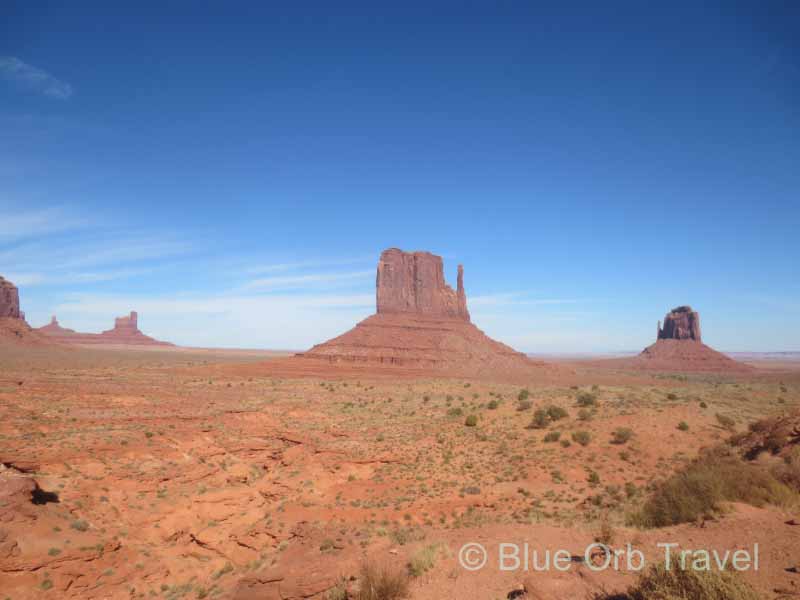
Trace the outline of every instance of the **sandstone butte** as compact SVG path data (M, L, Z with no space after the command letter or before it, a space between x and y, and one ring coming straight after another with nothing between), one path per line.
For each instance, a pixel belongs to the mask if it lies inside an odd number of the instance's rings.
M640 355L628 361L631 367L664 371L717 372L751 372L753 367L734 360L704 344L701 337L700 315L689 306L678 306L665 315L663 326L658 323L656 342L644 349Z
M46 336L53 341L65 344L96 345L136 345L159 346L172 346L173 344L157 340L142 333L138 328L138 314L133 310L130 315L116 318L114 327L99 334L77 332L71 329L61 327L55 315L49 324L35 330Z
M25 320L25 314L20 309L19 293L17 287L11 282L0 276L0 342L9 341L13 343L38 344L46 343L42 336L33 331Z
M473 374L521 371L545 365L531 360L525 355L487 336L471 322L465 293L463 266L458 267L457 289L453 290L445 281L442 258L428 252L406 252L393 248L383 251L378 262L376 284L376 313L360 322L350 331L321 344L298 356L325 360L331 363L386 365L431 369Z

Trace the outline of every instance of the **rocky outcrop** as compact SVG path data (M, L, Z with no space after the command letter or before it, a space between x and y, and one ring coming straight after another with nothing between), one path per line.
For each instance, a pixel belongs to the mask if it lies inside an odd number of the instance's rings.
M455 291L445 282L442 257L426 252L406 252L392 247L381 254L377 268L376 291L377 314L409 313L434 317L459 319L466 321L470 320L463 283L463 267L459 264L457 290Z
M689 306L680 306L673 309L665 316L663 328L659 322L657 330L657 339L666 339L691 340L701 342L700 320L699 313L695 311Z
M457 287L455 291L445 283L441 257L425 252L409 253L393 248L382 252L378 265L376 285L377 313L363 320L348 332L316 346L299 356L324 360L330 363L411 367L471 375L528 374L531 368L543 366L506 345L488 337L470 321L463 281L463 268L459 266Z
M50 323L37 329L37 331L60 343L87 345L91 344L122 345L153 345L170 346L174 344L157 340L142 333L138 328L138 314L133 310L129 315L116 318L114 328L98 334L76 332L75 330L61 327L56 316L52 316Z
M18 319L23 318L20 309L18 288L13 283L0 276L0 318L9 318Z

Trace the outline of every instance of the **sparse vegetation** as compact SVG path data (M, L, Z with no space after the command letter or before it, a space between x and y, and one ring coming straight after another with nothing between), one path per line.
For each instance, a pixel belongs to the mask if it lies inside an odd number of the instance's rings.
M612 440L611 440L613 444L621 445L625 444L630 441L634 434L633 430L629 428L617 428L612 435Z
M722 413L717 413L715 416L720 426L729 431L735 431L736 423L734 419L726 415L720 414Z
M408 575L404 572L393 568L387 565L368 564L363 564L358 577L358 589L354 596L354 600L401 600L409 597L410 592Z
M572 433L572 440L582 446L587 446L591 441L591 435L589 432L581 430L582 431L577 431Z
M727 448L715 448L704 453L682 470L657 485L641 510L630 517L630 523L641 527L660 527L688 522L693 522L718 512L722 509L722 502L738 501L761 507L768 503L787 506L797 501L796 494L760 466L746 463Z
M630 588L625 594L601 595L595 596L595 600L760 600L760 596L738 574L725 572L696 570L691 568L683 569L678 567L680 564L678 556L672 556L669 570L665 564L654 565L640 577L636 585Z

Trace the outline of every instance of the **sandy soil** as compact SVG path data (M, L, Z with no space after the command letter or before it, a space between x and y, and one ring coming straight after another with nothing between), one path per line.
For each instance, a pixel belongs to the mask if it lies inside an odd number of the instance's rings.
M581 553L603 527L613 529L616 547L631 542L655 561L658 541L731 550L760 544L762 569L745 575L767 597L790 597L798 591L800 575L787 569L800 564L800 527L786 523L800 516L782 509L736 506L717 522L641 532L624 526L625 515L642 503L647 486L730 434L718 425L717 413L733 418L739 430L755 419L800 406L800 364L788 360L744 375L640 373L599 367L591 361L571 361L567 367L536 370L527 381L453 377L420 370L330 363L243 351L53 348L0 344L0 501L0 598L326 598L368 558L402 566L425 550L434 556L432 567L412 580L412 598L502 598L524 582L550 597L581 598L600 589L623 589L635 576L623 570L595 573L579 562L567 573L500 572L495 563L473 573L458 565L458 552L465 542L480 542L493 554L500 542L530 543L532 547ZM564 408L568 415L543 430L526 428L536 408L552 405ZM612 444L612 432L621 426L634 430L633 438L625 445ZM580 392L594 395L595 405L580 408L575 400ZM517 402L524 389L532 406ZM468 415L476 416L477 426L464 425Z

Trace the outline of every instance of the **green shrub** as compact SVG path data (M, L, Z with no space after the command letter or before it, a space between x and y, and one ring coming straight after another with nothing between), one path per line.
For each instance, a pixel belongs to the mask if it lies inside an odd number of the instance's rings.
M542 409L538 409L534 414L531 423L527 427L530 429L545 429L550 423L550 418L548 415L546 410Z
M677 428L681 431L688 431L690 427L689 426L685 421L681 421L678 425Z
M613 433L611 443L621 445L627 443L633 437L634 433L630 428L617 428Z
M796 502L797 496L787 487L761 466L743 462L730 449L716 448L703 453L693 462L658 485L639 512L631 516L630 523L642 527L660 527L695 521L721 511L721 502L742 502L761 507L768 503L787 506Z
M477 416L473 414L466 416L465 422L465 426L470 427L474 427L477 425L478 421Z
M547 408L547 414L552 421L556 421L568 417L568 413L563 407L552 405Z
M499 405L498 401L493 399L488 403L487 408L490 410L495 410L497 409Z
M76 520L71 523L70 527L78 531L84 532L89 529L89 524L84 520Z
M577 431L572 433L572 440L582 446L587 446L591 441L591 436L589 432L585 431Z
M559 431L554 431L547 433L544 438L544 442L550 443L555 442L557 442L560 438L561 432Z
M598 600L759 600L760 596L736 573L693 570L687 562L687 569L681 569L678 555L673 555L668 570L665 565L654 565L646 572L640 576L635 586L631 587L625 594L599 595L594 598Z
M585 407L595 406L597 403L597 398L595 394L587 392L582 392L577 395L576 400L578 406Z
M463 415L463 410L459 407L455 407L448 410L447 415L451 417L459 417Z
M530 391L526 389L522 389L518 394L517 398L520 402L528 399L530 395Z

